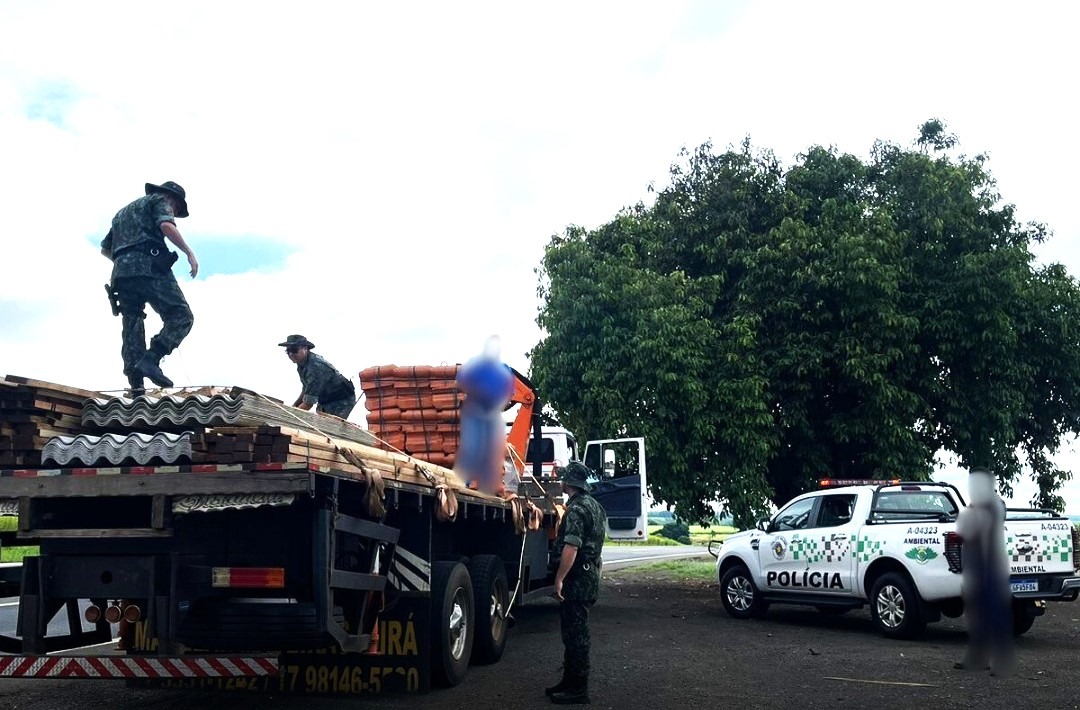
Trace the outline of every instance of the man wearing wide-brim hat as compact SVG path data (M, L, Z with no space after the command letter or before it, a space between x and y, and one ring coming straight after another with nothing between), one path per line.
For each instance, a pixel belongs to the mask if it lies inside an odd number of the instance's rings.
M176 227L175 219L189 215L185 189L172 180L161 184L145 183L145 194L120 210L113 218L110 231L100 245L102 253L113 261L112 279L107 286L115 315L122 315L122 358L132 397L144 393L144 377L160 387L170 387L174 384L160 369L160 360L177 348L190 331L193 324L193 315L171 269L178 256L167 248L166 240L186 255L192 279L197 276L199 265L194 253ZM144 327L145 308L148 303L164 322L161 331L153 337L147 347Z
M601 555L606 534L607 516L600 504L589 494L591 470L580 462L574 461L556 471L568 498L565 512L558 528L555 551L560 556L554 584L554 596L559 601L561 635L564 646L563 672L562 681L544 690L554 704L584 704L590 701L588 687L591 642L588 623L589 609L597 600L599 590Z
M302 391L292 405L308 411L317 405L317 412L334 415L344 419L348 417L357 402L354 384L325 359L310 351L316 346L303 335L294 334L288 336L285 341L277 345L283 347L290 360L297 365L297 371L302 384Z

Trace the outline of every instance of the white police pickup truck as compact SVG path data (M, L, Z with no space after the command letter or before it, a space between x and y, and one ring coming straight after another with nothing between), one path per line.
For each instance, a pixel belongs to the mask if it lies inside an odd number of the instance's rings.
M921 632L927 622L963 614L960 540L955 531L956 516L965 502L953 486L936 482L903 483L895 481L873 485L849 485L869 482L831 481L832 486L794 498L769 520L762 520L755 529L729 536L716 553L716 569L724 608L732 617L740 619L763 616L771 603L812 605L824 613L840 613L869 604L874 624L888 637L912 637ZM1080 593L1080 536L1068 520L1050 511L1009 510L1005 536L1011 571L1014 633L1021 634L1029 630L1035 617L1045 612L1044 600L1074 601Z

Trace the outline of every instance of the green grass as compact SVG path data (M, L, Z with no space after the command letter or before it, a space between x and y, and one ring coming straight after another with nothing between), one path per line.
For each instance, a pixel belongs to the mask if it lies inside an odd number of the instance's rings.
M698 545L707 546L711 540L722 541L739 530L731 526L721 525L713 525L709 527L705 527L700 525L689 526L691 544ZM647 530L651 540L660 539L655 533L663 527L659 525L650 525Z
M34 555L38 553L38 548L35 546L6 546L0 549L0 563L15 562L21 562L23 558L28 555ZM17 530L17 524L18 520L16 516L0 516L0 532L13 532Z
M629 540L613 540L608 537L605 541L605 546L611 545L614 546L641 546L645 545L654 546L679 546L683 544L657 535L649 535L646 539L641 541Z
M25 556L30 556L37 555L39 550L38 546L12 546L0 548L0 563L21 562Z
M711 581L715 581L715 562L711 560L671 560L633 566L611 572L610 574L617 575L629 573L647 573L670 579Z

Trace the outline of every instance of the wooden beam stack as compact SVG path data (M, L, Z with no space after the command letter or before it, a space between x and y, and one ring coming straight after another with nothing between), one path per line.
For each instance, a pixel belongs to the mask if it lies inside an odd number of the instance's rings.
M367 368L360 373L361 388L365 395L368 427L377 437L396 449L441 466L452 467L457 449L460 429L460 407L464 397L456 382L459 365L437 366L409 366L381 365Z
M247 463L306 463L360 476L364 474L343 451L348 451L367 468L377 471L384 477L429 487L433 483L421 470L425 471L438 483L443 483L468 495L474 495L453 471L428 461L416 459L398 453L345 440L328 437L313 432L276 425L266 425L257 427L218 427L195 433L192 437L192 463L238 464Z
M7 374L0 382L0 467L37 467L41 465L41 451L50 438L58 436L76 436L89 431L81 425L82 402L88 398L101 397L100 393Z

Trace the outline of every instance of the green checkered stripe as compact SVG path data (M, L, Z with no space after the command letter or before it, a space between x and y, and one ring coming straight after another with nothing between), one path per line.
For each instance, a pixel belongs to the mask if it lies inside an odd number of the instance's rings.
M832 540L831 536L818 538L801 538L790 540L789 549L793 560L804 560L810 564L825 562L838 562L850 555L850 544L848 540Z
M1016 538L1012 535L1008 535L1006 539L1007 554L1013 562L1021 562L1034 563L1058 561L1067 563L1070 559L1072 544L1071 536L1062 536L1045 533L1031 539L1034 544L1035 548L1030 554L1019 554L1016 550Z
M885 542L880 540L876 540L864 535L861 537L852 536L852 541L854 548L854 554L858 562L867 562L875 557L882 555Z

